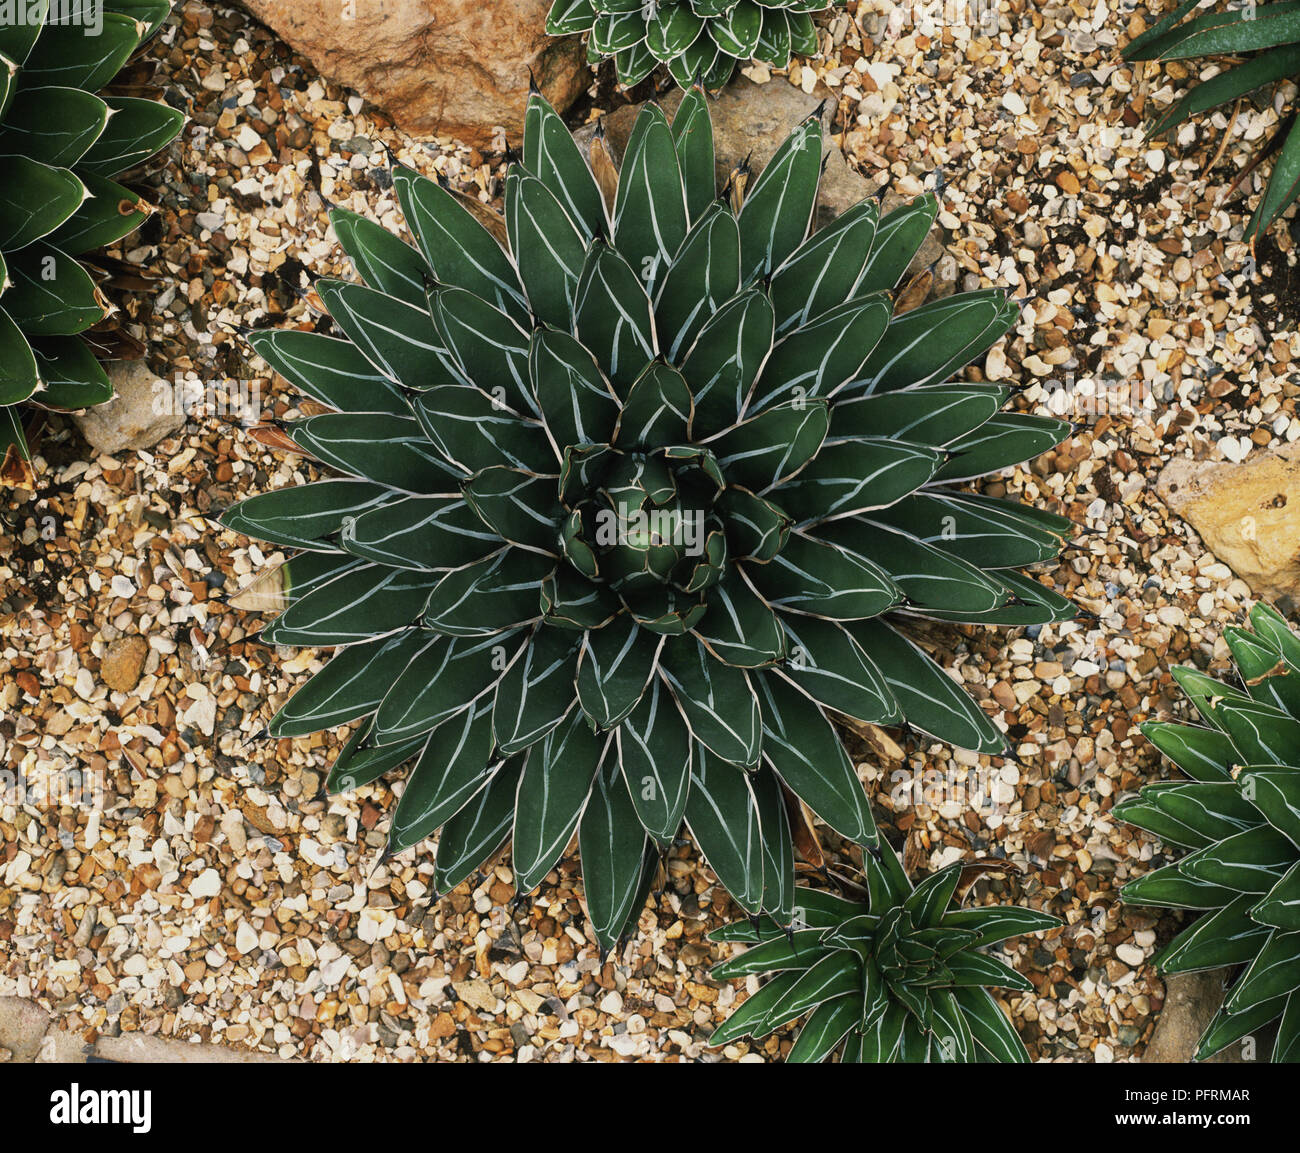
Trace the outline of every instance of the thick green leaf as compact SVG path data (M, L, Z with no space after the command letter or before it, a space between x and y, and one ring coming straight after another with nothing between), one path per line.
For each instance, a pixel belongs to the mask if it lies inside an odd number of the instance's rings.
M396 166L392 174L394 187L406 221L438 283L465 289L506 312L520 323L528 322L528 311L518 273L499 243L447 189L407 168Z
M1030 1063L1029 1055L1014 1028L990 993L985 988L954 988L950 994L963 1014L973 1040L993 1061L1005 1063Z
M108 104L92 93L73 88L39 88L18 91L5 111L3 98L7 83L0 63L0 109L3 113L3 121L0 125L0 154L25 156L35 161L58 168L71 168L80 160L103 131L109 116Z
M761 411L780 399L797 399L809 397L832 397L859 380L874 350L890 326L891 304L884 294L853 299L829 310L779 339L765 365L746 407L746 412Z
M1250 894L1263 894L1268 892L1296 860L1296 847L1288 838L1270 827L1265 826L1238 834L1188 856L1178 864L1179 871L1191 878Z
M824 443L814 459L793 478L778 485L769 495L798 522L810 524L851 516L892 505L931 481L946 459L944 450L897 440L865 439ZM862 535L860 531L850 531L841 543L856 542Z
M924 653L887 624L879 621L861 621L849 625L848 630L867 655L884 675L909 724L920 730L957 747L990 754L1000 754L1007 748L1007 739L963 689Z
M808 616L785 615L782 622L787 633L790 659L781 671L798 688L824 706L865 723L895 724L902 720L903 714L883 675L848 632L839 623Z
M525 168L548 188L565 208L571 220L583 230L589 238L604 234L608 228L603 198L590 169L566 124L540 92L534 91L529 96L525 117L523 161Z
M938 202L934 193L927 193L888 213L879 221L870 255L857 285L857 294L892 290L899 282L931 229L938 210Z
M780 488L817 457L823 445L830 419L829 405L821 399L794 399L769 408L736 425L709 443L728 479L762 494ZM773 499L780 502L783 496L775 495Z
M617 756L607 754L598 773L580 823L579 839L584 891L591 927L602 949L611 950L623 935L633 930L640 910L639 896L643 862L648 842L622 777Z
M576 686L581 707L590 720L600 729L614 728L630 715L639 702L654 672L662 639L641 629L627 614L622 614L613 622L600 629L588 632L582 642L576 676Z
M393 567L430 571L450 570L472 563L501 548L502 540L485 527L482 521L466 502L457 497L398 497L386 490L387 503L372 510L349 513L342 528L340 544L349 553Z
M624 398L655 355L654 321L649 297L641 280L621 252L602 242L595 242L588 254L574 295L573 316L574 331L582 345L590 351L620 398Z
M470 476L494 466L504 466L536 475L554 475L558 470L557 458L540 422L527 420L477 388L458 384L436 386L415 397L411 406L429 440L443 459Z
M563 512L555 498L555 480L501 466L494 466L479 473L463 487L464 498L485 523L512 544L548 555L557 555L559 551L560 528Z
M693 407L691 391L680 373L669 364L653 363L628 391L612 441L620 448L648 449L687 441Z
M1122 899L1127 903L1176 908L1197 909L1215 909L1224 907L1238 895L1232 889L1184 875L1176 863L1155 870L1124 886L1121 892Z
M421 737L409 742L380 746L367 743L373 732L373 718L358 726L331 767L326 784L327 793L334 794L349 792L368 784L407 761L421 751L427 743L427 738Z
M1230 779L1229 771L1236 758L1231 742L1226 736L1216 730L1164 722L1146 722L1141 727L1142 733L1193 780L1208 782L1225 781Z
M419 843L429 836L484 787L491 768L492 745L491 700L482 697L429 741L410 774L390 826L387 849L392 853L400 852Z
M285 547L332 551L337 547L332 540L349 520L394 500L392 491L380 485L358 480L327 480L308 485L296 485L248 498L229 508L220 518L224 527L254 539L266 540Z
M761 765L748 775L758 809L762 838L764 885L763 908L766 915L785 929L793 924L796 895L793 839L786 811L786 801L780 781L766 765Z
M367 285L396 298L413 307L423 310L426 305L426 281L430 276L430 268L422 255L377 223L346 209L335 208L330 211L330 221L340 244Z
M46 243L37 241L19 252L10 252L7 258L11 285L3 295L5 310L24 332L32 336L69 335L83 332L106 316L107 305L86 269L72 257Z
M435 581L429 574L390 569L377 565L363 564L338 576L294 601L262 634L264 643L319 647L346 645L405 628L416 621Z
M482 639L447 638L433 635L410 662L384 698L375 716L375 736L378 743L389 744L409 740L430 731L459 713L492 689L517 654L525 634L513 634Z
M179 134L185 122L184 113L160 101L131 97L111 96L106 99L113 116L77 165L79 170L110 178L141 163L161 150Z
M95 36L86 36L86 29L73 22L59 24L52 21L46 23L25 61L19 82L25 87L64 87L95 91L105 86L121 69L140 42L142 31L133 18L112 11L102 12L102 25Z
M529 351L529 377L537 408L545 417L546 430L558 455L570 446L609 443L619 417L618 401L589 351L567 333L542 328L534 331Z
M685 821L705 860L734 899L747 913L756 914L761 911L764 891L763 835L758 807L746 771L734 764L728 764L697 744L691 786L685 810Z
M417 495L447 494L462 473L439 458L414 418L404 418L382 413L330 413L295 422L286 428L287 435L304 451L344 472L402 492Z
M735 765L755 765L761 753L762 724L758 702L748 674L743 670L724 665L712 659L693 637L669 638L660 654L660 670L693 736L721 759Z
M399 388L373 366L352 342L293 329L255 331L247 337L255 352L299 390L324 404L344 412L384 412L400 416L409 416L410 410Z
M18 327L5 311L0 306L0 406L14 405L29 398L42 383L32 348Z
M752 290L738 294L708 319L681 365L681 370L694 396L696 409L692 428L695 440L707 438L734 424L739 418L746 400L771 348L775 322L771 303L765 291Z
M795 1064L820 1062L831 1054L858 1020L859 1010L857 999L851 996L843 996L819 1005L811 1015L800 1031L795 1043L786 1058L787 1062Z
M738 220L741 235L742 282L748 284L775 271L800 247L808 233L816 200L822 164L822 132L820 119L812 117L795 130L778 149L747 196ZM784 20L784 13L767 13ZM788 56L788 26L786 30Z
M660 279L655 302L656 325L660 346L670 363L678 363L691 347L708 321L738 294L740 283L740 239L735 217L718 202L710 202ZM712 158L708 169L712 180Z
M866 295L856 290L875 240L879 214L877 202L868 197L843 213L834 222L811 235L772 276L769 290L776 317L777 336L807 325L856 297Z
M895 606L901 598L901 592L884 570L858 553L793 532L781 554L768 564L754 567L749 574L759 593L776 609L836 620L856 620L874 617Z
M0 251L11 254L52 233L81 205L86 193L84 184L69 170L44 164L21 155L0 157Z
M515 812L515 799L523 766L522 757L507 762L492 775L485 788L478 792L466 806L446 821L440 833L436 853L433 882L436 892L445 893L458 886L503 846L509 835Z
M505 548L478 561L447 573L432 589L424 607L423 626L441 634L456 637L484 637L515 629L536 621L539 616L539 591L541 583L554 569L554 559L518 548Z
M700 86L693 86L684 95L673 118L672 132L682 177L689 217L692 222L699 221L714 202L717 194L714 137L707 95Z
M737 572L733 572L709 590L706 596L707 611L693 632L716 660L741 668L761 668L783 659L785 655L785 636L781 624L772 610Z
M421 643L419 630L409 629L390 637L362 642L338 650L331 660L292 696L270 721L267 731L277 738L307 735L350 722L373 712Z
M563 720L576 700L574 681L576 675L579 640L572 632L539 625L533 634L521 658L513 663L501 678L496 690L493 722L495 739L504 754L511 755L523 751L540 740Z
M759 676L757 686L764 727L763 757L797 796L838 833L859 845L875 845L878 836L865 792L837 733L826 719L819 706L778 676Z
M633 711L617 730L619 760L631 800L644 827L659 842L666 843L677 835L685 811L690 784L692 757L692 741L684 719L660 679L655 677Z
M506 221L512 252L533 313L542 322L563 330L570 329L574 313L575 294L586 257L586 245L582 235L552 191L538 179L514 168L507 178L506 201Z
M939 491L914 494L885 509L872 512L871 519L903 531L968 563L984 569L1021 567L1056 558L1064 544L1063 534L1042 525L1027 506L980 495Z
M686 237L688 229L687 212L683 182L672 130L661 109L652 102L643 107L633 126L621 168L613 214L615 244L620 255L639 276L645 292L653 298L657 286ZM697 19L680 5L662 10L669 20ZM651 20L649 43L652 53L656 48L655 30L662 26L658 20Z
M866 391L875 393L906 387L940 383L979 356L1011 328L1019 314L1019 307L1000 290L980 290L951 296L919 306L893 320L860 373Z
M414 307L377 290L358 284L332 280L319 280L315 287L332 318L371 363L390 380L413 390L421 390L437 384L456 383L459 378L449 359L444 343L426 309Z
M519 786L513 835L512 862L520 892L532 892L557 863L574 835L602 762L612 748L612 739L594 734L582 713L576 710L531 750Z
M1300 932L1285 933L1274 930L1246 972L1235 984L1224 1006L1230 1012L1236 1012L1254 1007L1291 993L1300 986Z

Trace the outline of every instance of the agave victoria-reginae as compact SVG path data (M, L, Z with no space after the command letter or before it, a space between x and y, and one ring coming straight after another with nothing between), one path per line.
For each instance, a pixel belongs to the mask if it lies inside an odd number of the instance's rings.
M1185 0L1175 10L1127 45L1122 54L1127 61L1198 61L1206 57L1224 57L1223 70L1199 84L1158 118L1151 130L1153 137L1167 134L1190 117L1237 100L1269 85L1270 89L1283 81L1300 82L1300 8L1291 2L1229 4L1220 10L1204 12L1187 19L1205 0ZM1252 245L1300 195L1300 130L1294 111L1272 135L1250 168L1275 153L1271 175L1245 232Z
M1033 985L1018 972L981 950L1013 937L1057 927L1061 922L1047 913L1015 906L949 907L963 877L963 864L950 865L913 888L893 851L886 847L863 854L867 885L864 901L804 888L796 889L794 924L789 932L770 918L734 923L712 933L710 940L750 944L745 951L713 968L715 978L732 978L775 973L714 1032L709 1044L718 1047L748 1035L758 1039L804 1015L808 1015L786 1059L793 1062L819 1062L839 1050L843 1062L1027 1062L1030 1056L989 988L1033 992Z
M184 115L161 102L128 94L94 94L111 83L136 49L156 31L171 9L167 0L78 0L58 4L53 15L48 0L6 6L23 19L0 26L0 451L4 479L29 482L28 450L17 405L27 402L54 409L81 409L109 400L113 389L95 354L114 347L101 328L114 309L101 293L96 275L74 258L118 241L140 226L150 209L138 196L112 179L163 149L180 131Z
M1125 902L1205 912L1154 958L1159 971L1169 974L1241 965L1222 1008L1203 1035L1196 1058L1203 1059L1277 1021L1273 1061L1300 1062L1300 639L1275 609L1259 603L1249 614L1253 629L1229 628L1225 632L1242 687L1229 686L1191 668L1177 668L1172 673L1205 722L1204 726L1155 721L1142 726L1145 735L1191 780L1158 782L1142 789L1139 797L1116 804L1113 815L1191 853L1128 884L1121 893Z
M738 64L755 59L777 68L785 68L793 55L816 55L819 45L812 14L833 6L832 0L556 0L547 21L547 31L555 36L588 33L588 55L593 65L612 56L619 81L624 86L636 85L663 63L680 86L687 87L698 79L711 91L728 82Z
M847 839L870 847L877 838L866 796L827 713L916 728L964 747L1000 755L1006 739L957 684L897 629L913 617L1007 625L1073 618L1071 604L1016 568L1056 558L1071 523L1049 513L964 491L961 482L1039 454L1069 434L1064 422L999 413L1011 390L1000 384L942 384L1005 333L1018 312L999 290L958 295L893 317L890 295L930 227L937 205L930 195L881 219L871 200L810 235L822 161L822 128L814 118L790 135L743 198L734 184L719 195L707 97L690 90L671 125L656 105L639 113L619 175L598 136L591 167L556 112L537 94L529 104L522 162L508 172L504 221L486 221L439 184L399 166L392 177L415 247L347 210L333 213L335 231L366 284L319 280L315 288L342 336L265 330L250 337L259 354L327 411L285 426L296 447L348 476L253 497L226 512L225 526L300 551L273 578L280 615L261 635L267 643L336 648L334 658L273 717L271 733L290 737L363 718L332 770L330 788L356 787L415 757L390 829L390 851L410 848L440 828L434 885L455 887L511 838L518 889L533 891L578 834L589 919L603 947L634 928L662 847L687 823L710 865L743 909L788 923L795 900L792 837L783 786Z

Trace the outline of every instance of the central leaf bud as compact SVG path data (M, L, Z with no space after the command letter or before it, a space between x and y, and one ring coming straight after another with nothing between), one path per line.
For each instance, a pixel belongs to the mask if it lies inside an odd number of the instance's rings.
M590 577L602 579L621 592L669 585L683 592L698 593L716 583L725 569L726 543L722 523L711 508L721 489L721 474L715 479L702 464L700 450L686 449L618 454L570 517L564 533L566 552L573 564Z

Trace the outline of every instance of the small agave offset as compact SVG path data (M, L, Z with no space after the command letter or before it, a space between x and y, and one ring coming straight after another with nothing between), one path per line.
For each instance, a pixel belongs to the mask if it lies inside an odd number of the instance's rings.
M737 66L754 58L775 68L788 67L792 55L815 56L820 45L811 14L833 7L832 0L556 0L547 21L547 32L556 36L589 33L588 54L592 65L612 56L620 85L633 86L648 77L661 62L681 87L688 88L698 79L711 91L729 81Z
M931 196L879 219L874 200L811 232L823 155L819 121L798 126L743 197L735 184L719 196L707 97L692 89L671 123L655 105L639 113L619 175L598 136L591 167L562 121L539 95L530 100L522 161L508 172L503 221L402 167L392 177L415 247L350 212L335 211L334 228L366 284L322 280L315 287L342 336L269 330L251 336L256 351L312 399L318 412L283 429L297 448L347 476L252 497L226 513L227 527L301 551L263 584L262 606L285 610L262 634L267 643L336 648L335 656L272 720L271 733L289 737L364 719L331 771L331 789L356 787L415 757L389 832L390 851L411 848L440 828L434 885L447 892L511 840L518 889L533 891L578 836L590 924L604 948L634 929L663 847L686 825L740 907L789 924L795 900L791 812L803 804L845 837L868 847L878 840L866 796L828 714L916 728L967 748L1001 755L1006 738L954 681L899 631L911 617L1006 625L1072 619L1071 604L1016 568L1055 559L1071 523L1045 512L964 491L961 482L1036 456L1070 433L1061 421L999 414L1011 391L1001 384L942 384L1009 329L1017 309L997 290L957 295L894 317L890 297L937 211Z
M1277 611L1260 603L1249 613L1252 627L1224 630L1242 687L1228 686L1192 668L1177 668L1172 673L1205 722L1205 727L1158 721L1144 725L1142 731L1191 780L1161 782L1144 787L1138 798L1116 804L1113 815L1153 834L1166 843L1192 850L1187 856L1126 885L1121 894L1126 902L1206 912L1154 958L1158 970L1168 974L1242 965L1223 1006L1201 1039L1196 1059L1205 1059L1276 1021L1273 1062L1300 1062L1300 638Z
M1151 130L1152 136L1164 136L1192 116L1229 104L1267 86L1300 81L1300 13L1290 0L1270 3L1225 3L1213 11L1200 11L1206 0L1184 0L1173 11L1127 45L1122 53L1126 61L1192 61L1192 73L1203 72L1208 57L1224 61L1221 68L1209 79L1197 83L1188 94L1161 115ZM1300 123L1293 114L1278 126L1241 177L1259 162L1272 155L1272 170L1263 194L1248 225L1245 237L1253 244L1300 195Z
M94 94L112 81L139 46L152 36L171 10L167 0L77 0L57 5L57 18L51 15L49 0L9 6L24 17L0 27L0 457L3 479L29 483L29 453L17 405L27 402L52 409L73 410L100 404L112 397L111 382L95 356L105 337L94 331L113 312L94 275L75 258L120 240L143 224L150 207L112 178L152 157L179 133L185 117L164 103L135 96Z
M1033 985L1015 970L980 950L1013 937L1054 928L1061 922L1050 914L1014 906L950 908L964 866L949 866L913 888L894 853L887 848L864 854L867 889L865 902L801 887L796 892L794 929L788 931L768 918L734 923L710 934L711 941L749 943L749 949L713 968L713 977L729 979L776 973L714 1032L709 1043L717 1048L747 1035L759 1039L804 1015L808 1015L786 1059L795 1063L818 1062L839 1051L842 1062L1028 1062L1029 1055L1009 1020L988 990L996 987L1032 993Z

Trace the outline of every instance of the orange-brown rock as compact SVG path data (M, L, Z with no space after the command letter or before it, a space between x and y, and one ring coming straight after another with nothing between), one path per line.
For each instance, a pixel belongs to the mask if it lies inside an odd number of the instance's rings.
M450 136L473 145L490 145L495 129L503 128L514 143L521 135L531 69L544 93L562 112L590 83L584 47L578 37L552 38L544 32L552 0L242 0L247 8L295 49L310 59L323 75L354 89L383 109L400 128L417 137Z

